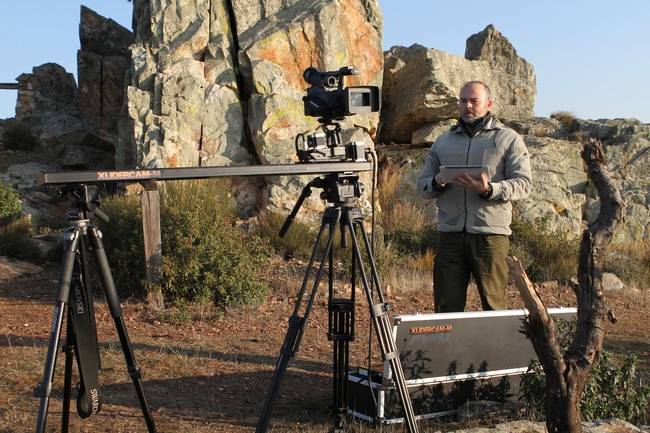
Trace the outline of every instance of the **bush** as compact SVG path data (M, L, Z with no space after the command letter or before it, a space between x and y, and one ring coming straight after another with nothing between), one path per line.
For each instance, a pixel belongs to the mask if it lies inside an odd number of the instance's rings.
M32 232L31 221L29 217L22 217L5 225L0 227L0 255L11 257L22 260L37 262L41 260L41 253L36 243L31 237Z
M30 126L24 122L13 120L7 122L4 127L2 138L5 148L14 150L25 151L31 151L38 147L38 142L34 136L32 135Z
M222 308L260 301L267 290L267 285L259 280L259 272L264 266L270 253L270 247L258 237L247 235L234 226L232 199L227 195L228 187L224 182L206 181L168 183L161 195L162 268L163 276L160 287L166 299L176 303L211 301ZM112 228L106 227L106 242L110 261L118 281L133 294L141 294L144 280L143 243L139 200L135 198L115 197L106 201L104 209L108 215L119 214Z
M579 246L579 239L566 233L556 232L551 229L549 218L539 218L533 223L528 222L516 216L511 225L512 232L510 248L510 254L518 258L522 263L529 277L534 281L543 281L569 278L576 275Z
M403 170L399 165L393 162L387 161L383 164L381 164L378 176L377 184L378 188L378 198L382 208L389 209L398 201L398 189L403 177Z
M559 111L551 113L550 117L559 121L562 125L564 131L569 139L576 139L579 127L579 123L574 113L566 111Z
M144 256L144 240L143 235L140 197L129 196L125 197L116 195L103 200L101 208L110 218L109 223L99 222L103 235L103 241L118 292L123 298L134 295L139 296L144 294L145 269Z
M22 208L20 199L18 195L11 186L0 182L0 225L6 224L13 220L15 220L20 213Z
M635 375L637 359L635 355L627 355L622 363L617 363L612 353L603 350L597 362L593 367L582 396L580 405L583 419L588 420L616 418L636 424L645 423L650 399L650 386L642 385ZM520 391L520 400L524 402L529 416L536 420L543 420L545 416L546 395L545 390L545 377L539 362L535 360L530 367L530 373L522 379ZM567 322L558 322L557 331L561 348L565 352L575 331L576 320Z
M386 211L382 215L381 223L385 233L384 237L386 241L391 243L396 251L402 255L412 256L425 254L427 250L435 249L438 235L435 225L427 219L422 209L411 203L407 203L398 201Z
M161 205L163 248L163 293L173 298L190 302L212 300L218 305L226 307L262 301L269 287L258 278L258 274L270 255L270 248L260 237L247 235L233 225L233 217L224 207L229 202L223 187L206 181L198 182L168 183Z

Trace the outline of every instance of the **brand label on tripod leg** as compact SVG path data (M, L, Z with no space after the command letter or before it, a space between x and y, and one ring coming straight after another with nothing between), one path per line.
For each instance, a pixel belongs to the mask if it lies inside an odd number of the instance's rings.
M85 309L83 297L81 292L81 288L77 285L75 285L74 290L74 304L75 310L77 314L83 314L85 313Z
M92 414L94 414L98 413L99 409L99 399L98 390L96 389L91 389L89 393L89 394L91 398L91 410Z

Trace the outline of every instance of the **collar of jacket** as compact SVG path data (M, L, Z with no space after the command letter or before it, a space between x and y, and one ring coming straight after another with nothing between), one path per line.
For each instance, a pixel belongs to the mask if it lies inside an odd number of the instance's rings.
M479 120L474 130L474 136L478 132L492 130L502 129L504 126L495 116L488 112L483 118ZM462 123L460 118L456 125L452 126L451 130L455 133L460 134L465 134L469 135L465 127Z

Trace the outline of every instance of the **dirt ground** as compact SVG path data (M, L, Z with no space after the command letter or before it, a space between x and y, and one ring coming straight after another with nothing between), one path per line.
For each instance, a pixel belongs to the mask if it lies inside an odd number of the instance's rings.
M125 302L124 315L136 358L144 373L144 390L159 432L222 432L241 433L254 431L295 301L293 295L300 277L300 263L290 268L279 264L274 274L268 276L273 288L265 304L221 312L208 309L193 308L187 311L154 311L137 302ZM56 268L41 270L4 262L0 270L0 433L33 431L39 400L32 396L33 390L42 377L58 277ZM328 408L331 399L330 375L332 350L327 338L326 296L321 293L317 298L297 358L292 360L283 381L273 414L270 432L326 432L329 428ZM101 379L105 399L100 414L83 421L73 412L70 417L72 432L146 432L145 426L133 386L128 376L115 328L107 306L100 300L95 303L103 372ZM641 291L609 293L608 301L618 321L607 329L606 348L620 355L637 353L641 373L650 379L650 289ZM357 337L352 346L351 365L366 365L368 327L367 305L361 294L357 306ZM395 313L431 312L432 293L393 293L389 298ZM60 425L63 378L63 356L58 361L48 420L48 431L59 431ZM547 306L574 306L572 291L565 287L542 289ZM448 430L452 426L438 421L421 425L422 431ZM511 306L518 309L522 306L515 289L510 289ZM469 309L477 310L479 306L476 294L471 292ZM372 427L356 424L353 431L375 431ZM401 426L387 431L402 432Z

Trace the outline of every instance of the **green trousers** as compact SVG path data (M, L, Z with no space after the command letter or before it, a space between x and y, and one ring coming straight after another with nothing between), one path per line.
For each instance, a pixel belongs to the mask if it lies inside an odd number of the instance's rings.
M509 248L509 238L505 235L488 235L457 232L451 233L440 232L434 266L434 306L436 312L461 312L465 309L469 279L473 276L478 288L483 310L507 309L506 289L508 274L506 259Z

